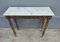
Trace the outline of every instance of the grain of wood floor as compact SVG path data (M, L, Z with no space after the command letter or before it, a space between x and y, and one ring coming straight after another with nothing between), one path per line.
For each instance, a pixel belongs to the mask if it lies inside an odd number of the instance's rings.
M14 36L12 30L9 28L10 29L6 28L0 28L0 42L60 42L60 29L47 29L45 34L44 37L41 38L40 35L41 37L41 33L39 29L26 29L16 30L17 34L17 37Z

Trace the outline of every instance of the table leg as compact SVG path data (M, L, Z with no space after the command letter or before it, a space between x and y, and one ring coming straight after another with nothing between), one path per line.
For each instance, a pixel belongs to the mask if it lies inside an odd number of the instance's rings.
M46 18L44 21L43 29L42 36L43 37L46 30L48 26L49 19Z
M8 18L8 20L12 30L13 30L14 35L17 36L16 33L15 29L14 28L13 24L10 18Z
M15 17L14 18L14 19L17 29L19 29L17 21Z
M43 29L44 24L44 20L43 19L43 23L42 23L40 31L44 30Z

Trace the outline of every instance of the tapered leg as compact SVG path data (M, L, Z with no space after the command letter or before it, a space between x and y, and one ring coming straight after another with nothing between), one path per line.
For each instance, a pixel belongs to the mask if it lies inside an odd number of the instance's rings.
M43 25L42 23L40 31L44 30L43 29Z
M14 19L17 29L19 29L16 18L14 16Z
M44 19L43 21L43 25L42 23L40 31L44 30L43 29L44 23Z
M42 34L42 38L48 26L49 19L45 19L44 22L43 30Z
M17 36L16 33L15 29L14 28L13 24L10 18L8 18L8 20L12 30L13 30L14 35Z

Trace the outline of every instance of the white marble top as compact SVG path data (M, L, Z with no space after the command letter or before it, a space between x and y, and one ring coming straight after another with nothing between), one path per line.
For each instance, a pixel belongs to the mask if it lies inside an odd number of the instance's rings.
M4 12L3 16L54 16L54 14L49 7L9 7L5 13Z

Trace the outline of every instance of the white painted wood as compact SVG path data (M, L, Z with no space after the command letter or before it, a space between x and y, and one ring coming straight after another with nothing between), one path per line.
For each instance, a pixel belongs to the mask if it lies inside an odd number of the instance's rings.
M54 16L54 14L50 8L48 7L9 7L5 13L4 12L3 16Z

